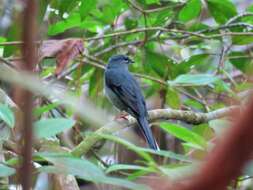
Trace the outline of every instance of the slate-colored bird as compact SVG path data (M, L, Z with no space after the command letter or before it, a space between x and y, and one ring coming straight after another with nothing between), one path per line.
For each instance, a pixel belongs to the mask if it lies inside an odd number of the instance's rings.
M131 116L135 117L143 134L145 138L148 143L149 147L157 151L159 148L153 136L147 120L148 115L145 101L140 88L137 82L133 76L128 69L128 65L133 62L128 56L124 55L115 55L110 58L105 70L105 93L108 98L115 107L121 111L125 111L131 115Z

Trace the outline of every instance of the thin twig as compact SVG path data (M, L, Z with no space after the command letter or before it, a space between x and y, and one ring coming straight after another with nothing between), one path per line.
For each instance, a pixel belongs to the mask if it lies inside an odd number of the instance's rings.
M239 14L233 17L227 21L226 25L228 25L239 19L243 17L252 16L253 16L253 13L251 12L246 12Z
M6 59L2 57L0 57L0 62L1 62L13 68L16 68L15 65L14 65L9 61Z
M146 10L144 10L136 4L131 0L126 0L132 7L136 9L142 13L146 12L144 11Z
M127 0L128 3L133 7L139 11L146 14L150 14L156 12L158 12L173 8L177 8L183 6L185 3L176 4L165 6L152 9L146 9L146 10L142 8L135 3L131 0Z
M96 57L98 57L106 53L118 48L130 45L137 45L141 43L143 41L141 40L134 40L136 41L127 42L123 42L110 46L109 47L98 52L93 55Z

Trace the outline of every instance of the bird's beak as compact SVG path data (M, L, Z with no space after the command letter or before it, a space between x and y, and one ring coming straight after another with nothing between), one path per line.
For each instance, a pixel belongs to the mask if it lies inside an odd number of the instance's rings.
M131 59L129 59L129 64L131 64L135 62Z

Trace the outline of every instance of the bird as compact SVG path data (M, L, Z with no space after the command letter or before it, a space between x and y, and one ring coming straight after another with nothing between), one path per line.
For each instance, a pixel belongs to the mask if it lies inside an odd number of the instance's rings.
M136 119L140 129L148 144L150 148L156 150L160 150L149 126L148 119L148 114L146 106L145 100L140 87L133 75L128 71L128 65L134 62L126 55L120 54L118 55L114 55L110 57L105 69L104 78L104 91L106 96L109 100L118 110L126 112L132 116Z

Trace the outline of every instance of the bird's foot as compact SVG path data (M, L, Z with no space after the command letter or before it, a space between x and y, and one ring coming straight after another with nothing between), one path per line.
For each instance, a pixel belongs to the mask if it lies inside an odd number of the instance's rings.
M126 113L121 113L115 116L114 120L118 120L123 119L128 121L128 115L130 114Z

